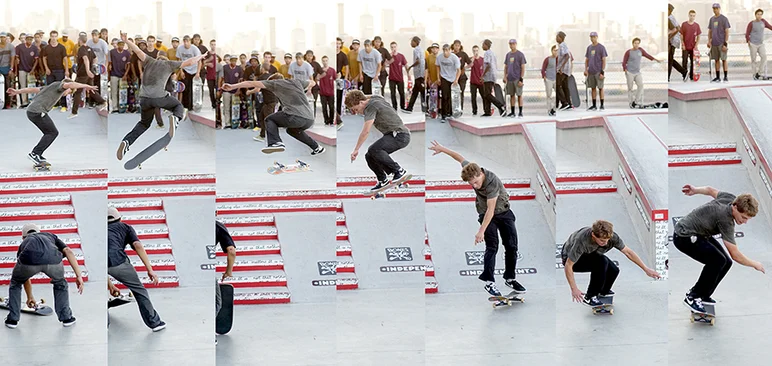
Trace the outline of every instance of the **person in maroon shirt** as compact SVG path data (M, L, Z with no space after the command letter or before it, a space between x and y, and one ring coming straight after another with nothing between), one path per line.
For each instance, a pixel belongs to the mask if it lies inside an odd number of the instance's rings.
M451 51L458 57L461 65L461 75L458 80L461 92L460 96L461 108L463 111L464 107L464 94L468 78L466 74L466 68L472 64L472 60L464 50L463 46L460 40L454 40Z
M683 42L682 49L682 64L685 68L687 64L687 58L689 61L689 78L694 81L694 77L693 52L698 42L701 31L699 24L695 22L696 14L695 10L689 10L689 20L682 23L680 30Z
M334 103L335 89L336 69L329 67L329 58L323 55L322 60L322 67L321 65L322 72L318 79L319 81L319 86L324 122L326 126L334 126Z
M217 63L216 44L216 40L213 39L209 41L210 47L209 55L204 60L204 64L206 75L206 79L209 92L209 96L212 108L216 110L217 108L217 99L215 94L217 89L217 74L216 67Z
M390 42L391 54L391 59L385 63L389 66L388 76L392 105L395 110L398 110L396 92L399 92L400 100L399 108L405 108L404 80L403 69L404 69L407 75L407 62L405 57L397 51L397 42Z
M482 93L483 89L482 75L484 66L484 58L479 55L479 48L476 44L473 48L473 56L471 60L471 76L470 85L472 108L473 115L477 115L478 108L477 99L478 90L482 99L483 97Z

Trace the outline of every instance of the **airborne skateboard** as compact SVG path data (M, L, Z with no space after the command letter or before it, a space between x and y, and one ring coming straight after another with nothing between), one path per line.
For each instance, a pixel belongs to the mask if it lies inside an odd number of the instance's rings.
M116 297L111 295L107 302L107 306L108 310L110 308L119 306L127 304L135 301L131 292L128 294L122 294Z
M222 303L220 309L216 316L216 333L221 335L226 334L231 330L233 321L234 286L228 284L219 283Z
M581 101L579 93L577 87L576 80L572 74L568 78L568 84L570 96L571 103L574 108L578 108L581 104Z
M429 90L429 101L428 112L431 118L435 119L438 114L438 88L435 86L431 86Z
M284 173L291 173L300 172L311 171L310 165L306 163L299 160L295 160L296 164L284 165L276 161L275 161L273 166L272 166L267 169L268 173L272 175L276 175Z
M203 105L203 81L198 76L193 79L193 108L196 112L200 111Z
M174 136L176 129L175 117L172 114L169 118L169 132L165 135L143 150L133 158L128 161L123 165L126 170L131 170L139 167L141 170L141 164L147 160L162 149L167 150L168 145Z
M461 91L460 86L457 84L451 86L451 93L452 111L452 115L455 119L462 115L461 102Z
M508 294L501 296L491 296L487 299L494 304L492 305L494 309L503 306L511 306L513 302L518 302L523 303L524 299L521 294L517 294L514 290Z
M690 309L691 312L690 317L690 323L701 322L707 323L714 327L716 319L715 305L711 304L703 304L706 311L705 313L696 312Z
M613 316L613 297L607 297L597 296L598 300L603 304L598 306L592 307L592 313L597 315L598 314L603 314L607 313Z
M668 104L667 102L661 103L663 102L656 102L656 103L637 105L636 104L636 108L641 109L661 109L668 108Z
M55 312L50 306L44 305L45 301L44 299L40 299L36 304L35 308L31 308L27 306L26 302L21 302L21 312L32 314L46 316L51 315ZM0 297L0 308L4 309L9 310L8 299Z
M369 197L373 200L380 198L386 198L386 194L385 191L390 189L396 187L396 190L403 188L407 188L410 186L407 182L412 178L412 174L408 174L399 181L394 182L394 181L378 190L366 192L364 195Z
M119 81L118 100L118 109L119 113L124 113L127 111L128 103L128 82L122 79Z

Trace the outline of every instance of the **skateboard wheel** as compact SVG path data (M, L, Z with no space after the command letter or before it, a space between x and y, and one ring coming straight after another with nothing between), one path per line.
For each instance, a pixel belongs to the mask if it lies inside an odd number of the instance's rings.
M371 200L375 200L376 198L376 196L374 195L370 197Z
M690 317L690 322L693 323L695 322L695 320L693 316Z
M612 315L614 314L614 312L612 308L610 311L609 309L609 314Z
M715 324L715 318L711 319L710 322L711 326L714 326Z
M493 306L492 307L495 309L497 308L497 304L495 303L491 305Z
M524 303L524 299L520 298L522 299L519 299L521 303Z

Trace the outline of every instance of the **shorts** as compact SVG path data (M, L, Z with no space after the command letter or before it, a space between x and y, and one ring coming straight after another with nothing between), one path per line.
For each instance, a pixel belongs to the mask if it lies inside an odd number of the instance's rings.
M591 89L596 89L594 88L603 89L604 79L600 79L600 75L599 73L597 74L589 74L587 77L587 87Z
M516 81L508 81L506 85L506 94L509 95L513 95L522 96L523 91L523 87L516 85L519 83Z
M710 59L713 60L719 60L726 61L727 57L727 52L722 51L723 45L711 45L710 52Z

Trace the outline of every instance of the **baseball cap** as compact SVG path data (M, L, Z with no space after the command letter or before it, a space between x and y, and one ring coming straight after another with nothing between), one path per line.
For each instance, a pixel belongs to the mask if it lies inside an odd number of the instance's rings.
M79 35L81 37L87 37L87 33L85 32L80 32Z
M598 35L598 33L594 31L592 32L591 32L589 36L592 37L597 37Z
M99 30L95 29L94 28L91 32L92 36L94 34L98 34L100 33Z
M229 59L238 59L238 55L237 57L234 53L234 55L230 55Z
M515 39L510 39L508 43L511 44L517 44L517 40Z
M435 48L439 48L439 44L437 43L432 43L431 47L433 48L437 47Z
M286 53L284 56L284 58L292 58L292 55L290 53Z
M35 33L36 34L43 34L46 33L42 30L38 29Z
M252 50L250 54L253 55L258 55L261 53L257 50Z
M121 39L113 38L112 42L122 43L126 43Z
M712 6L712 8L721 8L720 4L718 3L714 3Z
M67 30L63 30L61 33L62 36L68 36L68 32Z
M112 222L117 221L121 219L121 216L118 210L114 207L108 207L107 217L108 221L108 222Z
M140 39L136 41L138 45L139 44L147 44L147 42L145 41L146 40Z
M28 223L23 225L21 232L22 232L22 238L26 238L30 233L35 233L40 232L40 230L39 226L33 223Z
M157 38L156 41L156 43L161 43L164 41L160 38Z
M178 37L172 37L171 41L173 42L175 41L179 42L180 41Z
M28 38L33 38L35 37L31 34L27 34L26 36L25 34L25 39Z
M358 39L354 39L353 41L352 39L352 45L355 44L360 44L360 41Z
M8 36L7 32L0 32L0 37L6 37Z
M259 57L256 55L251 55L250 60L254 59L255 60L259 60Z

